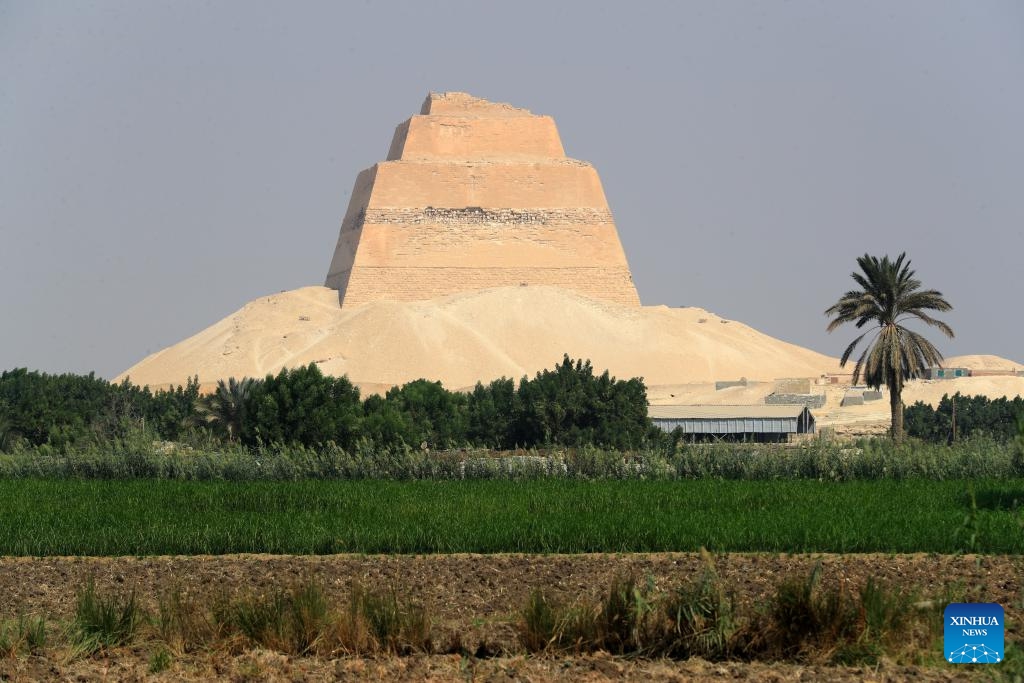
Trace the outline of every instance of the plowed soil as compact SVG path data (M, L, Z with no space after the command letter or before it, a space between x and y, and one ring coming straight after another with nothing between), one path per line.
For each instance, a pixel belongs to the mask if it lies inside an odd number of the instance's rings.
M665 680L740 679L756 681L851 680L964 680L978 673L954 666L914 668L884 662L876 668L850 668L778 663L723 663L626 660L603 655L587 657L526 657L516 638L517 615L534 588L543 588L551 598L564 603L597 599L617 574L651 577L659 589L671 589L699 575L706 559L697 554L606 555L268 556L101 558L0 558L0 619L26 614L43 615L55 622L72 618L76 591L92 579L98 591L126 593L134 588L146 609L155 610L157 596L175 588L206 603L219 597L269 592L311 580L321 583L331 600L345 601L355 583L368 588L393 588L398 594L422 605L432 617L435 642L442 646L457 638L469 651L479 651L485 658L443 655L378 658L304 659L258 650L236 655L219 652L175 658L170 669L157 677L169 680L349 680ZM711 557L717 572L742 606L762 602L784 576L806 576L821 561L823 585L844 585L855 591L871 576L892 585L915 590L923 597L938 596L952 583L959 583L971 601L998 602L1007 610L1007 642L1024 640L1020 625L1024 612L1024 558L922 555L797 555L730 554ZM138 680L149 677L150 646L142 645L99 658L70 658L54 647L41 656L0 659L0 680Z

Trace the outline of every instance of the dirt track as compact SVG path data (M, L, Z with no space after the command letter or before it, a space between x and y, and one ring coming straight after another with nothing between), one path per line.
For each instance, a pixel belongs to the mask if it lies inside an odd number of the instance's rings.
M389 587L423 605L434 621L435 642L444 643L456 633L471 650L484 643L484 650L501 657L478 661L451 656L411 657L374 660L348 658L334 661L296 658L256 650L233 658L223 653L176 660L168 677L311 680L342 678L472 680L474 667L481 680L560 680L739 678L750 680L903 680L945 680L965 673L957 668L914 670L884 665L879 669L846 669L783 665L688 662L632 662L605 657L567 658L524 658L515 636L516 617L533 588L543 588L552 598L565 602L597 598L617 573L653 578L658 589L671 589L698 575L704 563L698 554L640 554L636 555L557 555L325 556L319 557L261 556L113 558L0 558L0 619L38 613L52 620L67 620L73 611L76 591L92 577L99 591L137 591L147 609L154 609L157 595L177 586L192 597L211 602L215 596L260 593L310 580L322 582L330 599L345 600L354 582L370 588ZM807 576L819 560L823 566L823 583L858 588L870 575L890 584L916 589L921 596L939 595L951 582L961 582L972 601L997 601L1007 610L1007 640L1024 640L1020 625L1024 612L1024 558L921 555L801 555L728 554L713 557L717 572L742 605L762 601L784 575ZM146 675L149 651L136 652L125 652L111 660L50 661L44 658L0 659L0 678L128 679Z

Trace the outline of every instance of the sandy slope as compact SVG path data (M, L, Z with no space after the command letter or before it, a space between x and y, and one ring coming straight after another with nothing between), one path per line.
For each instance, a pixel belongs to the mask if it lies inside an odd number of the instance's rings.
M484 290L423 302L377 302L340 310L335 289L309 287L262 297L192 337L143 359L116 379L130 376L132 382L154 386L179 383L196 374L205 383L232 376L261 376L283 368L316 362L326 374L347 375L366 391L423 377L441 381L450 388L461 388L502 376L517 378L554 365L564 354L590 359L596 369L608 368L617 377L643 376L649 385L746 378L768 380L778 377L814 377L837 371L836 360L765 335L739 322L726 320L699 308L635 307L599 302L553 287L519 287Z
M968 368L973 370L1010 372L1014 371L1024 371L1024 365L1008 359L992 355L964 355L945 358L943 363L944 367L957 368Z

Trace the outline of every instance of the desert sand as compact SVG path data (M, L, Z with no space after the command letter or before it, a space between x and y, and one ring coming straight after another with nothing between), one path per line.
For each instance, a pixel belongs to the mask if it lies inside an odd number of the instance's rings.
M325 374L346 375L366 393L421 378L441 381L447 388L460 389L501 377L519 378L553 366L566 354L591 360L596 370L609 369L617 378L643 377L648 385L668 385L729 379L770 380L779 377L816 377L839 370L835 359L765 335L739 322L727 320L700 308L639 307L601 302L552 286L499 288L459 294L423 302L377 301L353 307L340 308L337 291L323 287L308 287L259 298L194 336L144 359L117 377L153 387L180 384L196 374L203 384L230 377L257 376L315 362Z
M590 359L595 369L621 378L644 377L651 404L755 405L763 403L780 378L811 378L811 393L826 395L826 406L814 411L819 425L849 434L883 432L889 419L888 396L856 406L840 406L850 387L825 383L824 375L850 373L838 367L838 360L774 338L700 308L640 307L597 301L560 288L541 286L496 288L416 302L378 301L342 309L336 290L314 286L261 297L194 336L147 357L117 377L156 389L184 383L195 375L205 387L227 377L259 377L315 362L325 374L346 375L367 395L420 378L439 381L451 389L470 389L476 382L505 377L517 379L554 366L566 352L573 358ZM985 395L991 398L1024 396L1024 377L1005 375L910 381L904 391L904 402L936 405L944 394ZM1023 367L1014 361L993 356L960 356L947 359L945 366L1008 371ZM747 378L748 385L715 390L715 381Z
M992 355L962 355L945 358L943 365L950 368L967 368L974 371L991 372L1011 372L1024 371L1024 365L1007 359Z

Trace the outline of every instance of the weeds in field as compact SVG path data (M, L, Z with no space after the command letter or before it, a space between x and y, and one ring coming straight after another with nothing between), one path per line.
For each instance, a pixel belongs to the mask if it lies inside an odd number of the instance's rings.
M910 597L889 589L875 580L874 577L869 577L865 585L860 592L860 607L862 611L863 627L862 637L876 640L903 631L911 616L910 607Z
M825 661L837 664L874 664L885 651L894 656L914 651L922 638L927 648L934 638L936 626L942 623L941 615L933 614L934 601L924 602L921 608L913 595L887 586L870 577L857 593L853 593L843 585L826 588L821 585L821 566L819 562L805 581L791 578L780 583L766 610L762 610L752 621L752 631L764 633L763 638L748 640L746 646L747 654L788 659Z
M137 602L135 592L131 591L127 596L107 596L97 593L94 582L90 580L85 589L78 593L76 607L72 629L72 641L79 650L90 654L108 648L129 644L135 637L140 626L144 621L144 614Z
M47 644L47 626L45 618L22 615L14 621L0 621L0 657L13 657L23 651L29 654L35 654L42 650Z
M276 592L269 596L252 596L230 603L217 605L214 612L214 620L222 633L237 633L247 639L251 644L290 653L294 652L289 631L287 598L283 592Z
M202 607L184 595L180 588L176 588L160 596L156 617L154 623L158 637L173 654L180 655L198 650L217 638L217 626Z
M776 651L783 657L789 659L800 659L805 651L812 648L819 649L849 640L857 625L857 608L845 588L820 590L821 566L819 562L814 568L807 579L789 578L780 583L770 604L766 622L759 629L766 634L767 648Z
M229 638L233 633L242 636L248 643L291 654L300 655L312 653L322 639L328 626L328 607L320 586L313 583L308 583L290 592L278 591L268 596L252 596L215 606L213 617L220 633Z
M855 665L876 664L882 656L913 664L937 664L932 654L942 629L942 611L947 603L969 597L962 584L950 584L940 599L919 600L916 594L894 589L870 577L858 590L823 583L820 563L805 577L784 578L761 604L741 612L721 581L709 557L702 572L675 589L659 589L650 578L639 582L634 576L617 575L597 601L555 605L539 590L532 593L524 607L518 628L520 641L526 652L608 652L618 656L684 659L697 656L713 662L733 659ZM265 595L220 600L210 607L188 599L177 589L158 598L158 610L150 617L140 608L134 591L116 595L100 594L91 580L78 594L74 618L65 633L71 658L146 642L151 673L165 672L179 655L200 651L240 654L255 646L297 656L434 653L428 612L389 591L370 591L354 584L346 604L332 605L320 584L309 582ZM0 658L39 652L48 645L46 621L38 616L0 622ZM1024 659L1018 644L1009 641L1003 673L1019 675ZM481 644L475 655L464 648L457 634L442 652L481 657L492 653Z
M605 651L616 655L639 654L654 646L659 637L657 625L657 606L653 599L654 587L651 579L640 585L634 577L620 576L613 578L603 599L595 605L554 606L542 591L535 589L522 612L518 629L521 641L527 650L533 652L552 650L580 652Z
M428 652L432 650L431 635L431 623L428 615L422 607L412 604L403 604L393 591L374 593L355 585L352 592L350 615L365 622L371 635L375 640L375 647L382 651L401 654L415 651Z
M16 655L21 647L21 640L12 625L6 622L0 622L0 657L12 657Z
M624 654L643 651L652 646L657 636L653 621L655 609L652 598L654 591L653 580L649 578L641 586L634 577L617 576L613 579L608 592L596 616L596 640L600 648L613 654Z
M415 651L432 652L430 619L422 608L399 600L394 592L371 592L357 585L353 587L348 608L338 611L331 609L320 585L315 583L306 583L288 592L279 591L267 596L252 596L214 606L213 616L220 638L228 642L238 635L248 643L295 655L347 653L357 654L377 652L404 654Z
M699 579L679 588L669 596L665 603L665 610L669 628L664 644L665 655L684 659L697 655L710 661L721 660L729 656L737 626L734 601L726 592L711 562L706 558L705 567Z
M533 589L521 616L522 620L518 628L520 640L528 652L542 652L555 645L558 641L558 625L556 611L543 591L539 589Z
M329 607L321 586L313 582L308 582L293 591L289 602L291 643L297 654L305 654L314 652L330 626L330 616Z
M812 661L837 664L875 664L884 652L896 657L917 646L922 632L927 648L935 634L932 615L914 608L913 596L890 589L871 578L857 593L841 587L824 588L821 584L822 569L819 563L806 578L790 577L780 582L769 599L750 614L739 614L710 563L698 578L669 593L656 594L651 582L641 585L631 579L616 578L600 601L593 605L563 607L551 604L541 591L532 593L522 613L519 628L520 642L528 652L559 651L589 652L604 651L614 654L685 659L696 655L713 662L734 658L776 661Z
M149 662L149 673L156 674L165 671L170 668L172 661L172 657L169 651L164 648L160 648L151 655Z

